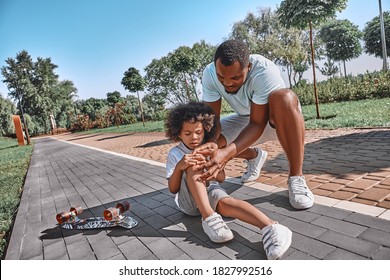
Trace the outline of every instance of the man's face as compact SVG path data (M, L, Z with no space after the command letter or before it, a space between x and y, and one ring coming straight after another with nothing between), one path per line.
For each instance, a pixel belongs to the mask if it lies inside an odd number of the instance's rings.
M249 65L242 70L239 61L235 61L232 65L226 66L221 63L219 58L216 62L216 71L219 82L224 86L226 93L231 94L236 94L244 83L246 79L251 66L250 62Z

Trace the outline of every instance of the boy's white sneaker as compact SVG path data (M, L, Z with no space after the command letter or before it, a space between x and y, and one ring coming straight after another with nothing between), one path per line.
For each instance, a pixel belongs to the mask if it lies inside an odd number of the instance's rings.
M235 237L234 236L232 232L227 226L220 215L218 213L214 212L213 214L208 217L204 220L202 220L202 226L205 233L209 236L210 240L216 243L221 243L226 242L231 240Z
M257 156L253 159L243 161L247 163L247 171L243 174L241 178L241 182L244 183L252 181L254 181L258 178L259 178L262 167L267 157L268 153L265 151L259 148L253 148L257 151Z
M262 229L262 237L264 249L266 253L268 260L277 260L281 258L283 254L287 251L291 244L292 234L291 230L284 226L276 223L266 227Z
M290 176L288 180L288 184L289 200L293 208L298 209L306 209L312 207L314 203L314 196L310 189L308 187L305 180L304 176Z

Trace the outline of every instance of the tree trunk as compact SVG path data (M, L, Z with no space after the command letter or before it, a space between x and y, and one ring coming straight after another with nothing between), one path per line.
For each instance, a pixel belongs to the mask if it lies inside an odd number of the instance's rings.
M137 90L137 93L139 104L141 115L142 120L143 124L144 128L145 127L144 112L143 114L142 104L139 96L139 92Z
M312 60L313 78L314 91L316 108L317 115L317 119L320 119L319 106L317 89L316 84L316 75L315 71L314 52L313 40L312 27L312 22L313 21L309 20L310 34L311 56Z
M343 63L344 69L344 76L346 79L347 75L346 68L346 63L344 59Z

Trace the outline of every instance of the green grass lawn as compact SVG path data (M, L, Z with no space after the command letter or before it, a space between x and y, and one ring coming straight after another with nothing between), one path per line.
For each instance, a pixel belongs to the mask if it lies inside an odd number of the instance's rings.
M28 168L32 152L33 146L29 145L22 146L18 146L16 139L0 137L0 214L0 255L3 260L4 258L4 251L8 241L8 234L16 214L19 203L25 176Z
M315 105L303 106L302 109L305 120L305 125L307 129L330 129L350 127L390 127L390 98L386 98L382 99L376 99L356 101L322 104L319 105L320 119L317 119L317 117Z

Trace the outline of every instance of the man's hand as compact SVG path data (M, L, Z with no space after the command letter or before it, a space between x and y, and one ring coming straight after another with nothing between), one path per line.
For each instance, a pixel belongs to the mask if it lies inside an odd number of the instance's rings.
M198 147L194 149L193 154L200 154L210 159L203 164L199 165L194 169L199 170L206 169L206 171L200 176L198 180L202 181L206 181L215 180L217 176L224 168L229 159L227 155L223 149L218 149L217 143L209 142Z

